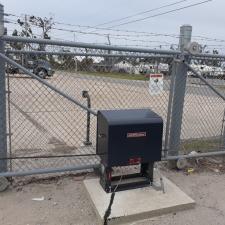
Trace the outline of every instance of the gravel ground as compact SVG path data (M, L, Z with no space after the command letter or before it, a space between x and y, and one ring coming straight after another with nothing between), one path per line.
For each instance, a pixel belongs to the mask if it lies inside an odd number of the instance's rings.
M78 154L84 154L96 152L94 148L84 148L83 143L86 138L86 126L87 116L86 112L33 79L29 79L22 76L16 75L10 77L10 87L11 93L10 97L11 115L11 151L13 156L28 156ZM57 71L51 79L46 79L49 83L80 102L86 106L87 100L82 97L82 90L88 90L91 97L91 102L93 110L102 109L135 108L150 108L159 114L164 119L164 133L163 138L165 141L165 135L170 82L167 79L164 83L164 90L161 94L154 96L150 95L148 89L148 81L123 80L111 78L92 76L88 75ZM189 83L186 91L181 137L182 140L193 139L215 139L221 136L223 116L224 114L224 102L205 86L193 85ZM50 168L79 165L94 163L97 160L86 157L82 159L75 160L71 158L64 159L64 158L29 160L12 160L12 170L16 171L36 169ZM91 115L90 133L90 139L94 147L96 138L96 118ZM221 146L217 142L213 142L207 145L207 149L214 150L218 150ZM204 150L202 145L194 142L191 147L197 150Z
M0 224L5 225L92 225L97 225L97 217L84 188L83 181L87 176L82 175L78 176L73 176L57 178L45 180L41 180L25 184L16 183L9 188L6 192L0 193ZM184 172L170 171L164 170L163 174L169 178L191 197L196 201L196 205L195 209L165 215L160 217L152 218L148 220L132 223L132 225L193 225L225 225L225 203L224 205L225 194L224 190L225 184L225 173L207 172L197 172L187 176ZM44 196L44 201L33 201L32 198L39 198ZM89 174L88 177L93 176Z

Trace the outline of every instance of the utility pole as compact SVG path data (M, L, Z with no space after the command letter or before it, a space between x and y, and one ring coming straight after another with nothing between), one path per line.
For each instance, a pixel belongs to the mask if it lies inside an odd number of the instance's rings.
M24 17L24 21L25 27L24 25L25 30L25 34L27 38L28 36L28 23L27 16L25 13ZM23 53L21 56L22 65L24 66L26 64L25 59L26 61L25 56ZM25 50L28 50L29 52L30 48L29 44L25 44L24 47L25 45Z
M111 45L110 37L109 33L107 36L108 44L109 45ZM109 49L109 51L110 51L110 50Z
M110 67L112 63L111 59L112 58L108 57L106 59L108 70L109 71L110 71ZM107 38L109 47L111 45L110 36L108 33ZM108 54L110 55L111 54L111 50L108 50Z
M27 15L25 13L25 29L26 37L28 37L28 28Z

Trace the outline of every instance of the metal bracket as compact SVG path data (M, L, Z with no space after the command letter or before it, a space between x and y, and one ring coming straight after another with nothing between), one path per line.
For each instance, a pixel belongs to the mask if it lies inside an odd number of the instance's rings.
M179 63L180 63L184 60L178 59L174 59L174 62Z
M162 177L160 177L160 185L155 185L157 184L153 182L152 185L153 188L157 191L162 191L163 193L164 194L165 194L165 190L164 181Z

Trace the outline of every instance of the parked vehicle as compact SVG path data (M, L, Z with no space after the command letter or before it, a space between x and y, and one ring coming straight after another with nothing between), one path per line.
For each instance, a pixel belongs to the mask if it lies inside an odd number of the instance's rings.
M203 65L198 65L192 64L192 67L200 73L204 78L219 79L225 79L225 71L220 67L211 66ZM190 71L188 71L188 75L191 77L197 77Z
M7 65L6 69L6 73L12 74L16 74L19 73L19 69L15 67L10 64L11 65Z
M24 66L29 70L35 74L39 76L39 77L44 79L48 77L52 77L54 73L54 71L51 65L48 61L44 60L30 60L26 62ZM11 74L15 74L20 73L19 69L11 65L10 65L6 68L6 72L10 73Z
M54 70L52 68L50 63L44 60L36 60L38 61L34 61L33 68L33 73L44 79L47 77L52 77L54 73Z

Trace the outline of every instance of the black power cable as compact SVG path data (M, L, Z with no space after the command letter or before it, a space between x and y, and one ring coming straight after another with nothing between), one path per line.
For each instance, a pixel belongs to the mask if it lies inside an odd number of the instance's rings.
M108 219L111 214L111 209L114 201L115 195L115 193L118 187L122 180L122 176L124 175L121 175L120 179L117 185L114 189L111 195L110 200L108 207L105 212L104 217L104 225L108 225Z
M114 192L111 194L109 206L108 207L106 211L105 210L104 219L104 225L108 225L108 219L111 213L111 208L114 200L115 194L115 192Z

